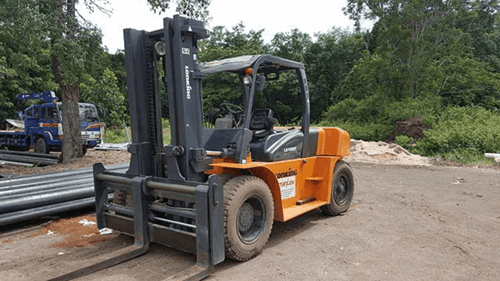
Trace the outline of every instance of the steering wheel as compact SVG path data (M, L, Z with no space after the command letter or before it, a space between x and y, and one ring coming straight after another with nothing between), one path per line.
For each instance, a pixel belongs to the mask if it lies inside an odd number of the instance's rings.
M236 126L237 128L240 125L244 115L244 111L243 111L242 107L239 106L228 102L224 102L220 104L221 109L227 113L225 114L231 115L233 116L235 120Z
M230 113L234 115L243 114L243 109L239 106L228 102L224 102L220 104L221 107L225 112Z

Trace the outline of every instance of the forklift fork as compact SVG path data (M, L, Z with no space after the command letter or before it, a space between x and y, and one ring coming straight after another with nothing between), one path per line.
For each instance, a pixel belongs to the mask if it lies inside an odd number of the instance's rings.
M156 242L173 246L182 249L187 241L194 239L196 244L195 248L187 248L183 250L196 252L197 260L196 264L164 280L199 280L209 275L214 269L214 265L224 261L223 208L223 193L220 179L216 176L210 176L208 185L202 184L190 185L174 183L165 179L160 179L151 177L131 176L107 172L101 163L96 163L94 167L94 177L96 197L96 203L97 225L99 229L108 226L121 225L123 229L130 229L134 237L134 244L119 250L104 255L79 269L51 279L55 281L68 280L84 276L129 260L147 253L151 242ZM156 190L162 192L182 194L195 197L195 212L190 212L173 208L163 208L162 211L175 215L182 215L196 220L195 233L189 233L175 228L153 223L152 220L163 220L154 215L150 210L151 206L147 198L154 194ZM108 193L110 188L124 190L133 196L133 208L123 206L108 202ZM167 220L173 224L185 225L184 223ZM169 234L173 237L169 242Z

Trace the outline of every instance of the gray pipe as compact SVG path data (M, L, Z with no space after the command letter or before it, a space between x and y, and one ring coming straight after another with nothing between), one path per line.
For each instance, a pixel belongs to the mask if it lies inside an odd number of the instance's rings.
M50 205L58 203L90 197L94 196L94 188L93 183L91 186L71 190L67 190L59 192L46 193L37 195L29 196L25 196L21 198L10 199L1 201L0 208L0 214L38 207L43 206Z
M43 216L54 215L65 212L86 208L95 207L95 201L94 197L89 197L91 198L86 198L57 204L24 210L5 214L0 215L0 226L4 226L10 224L16 223L39 218ZM110 200L114 197L111 193L108 198Z
M31 196L34 196L43 194L54 193L58 193L67 190L75 190L91 186L93 186L93 182L88 180L85 180L87 181L78 185L71 185L52 187L53 188L40 189L32 191L21 193L15 193L0 197L0 206L4 203L2 202L9 200L19 198L27 198Z
M92 169L82 169L80 170L72 170L64 172L48 173L36 175L18 176L13 178L5 179L0 179L0 189L8 189L17 184L24 184L29 183L38 184L42 181L47 180L52 180L59 179L76 175L82 175L82 176L86 175L92 178L92 173L93 173Z
M58 160L59 158L59 156L51 154L36 153L32 153L19 151L1 150L3 151L0 151L0 154L6 154L24 156L38 157L41 158L54 159Z
M14 183L21 182L32 182L38 184L40 180L58 178L63 178L68 176L77 175L89 174L89 176L93 178L93 168L84 168L86 169L71 170L62 172L48 173L43 174L26 176L22 176L6 179L0 179L0 189L6 188L10 188ZM122 163L124 164L119 164L111 166L106 171L111 171L122 172L121 170L127 169L129 167L129 163Z
M81 185L86 183L93 182L92 178L86 177L78 177L76 178L72 178L64 181L58 180L49 181L39 185L34 185L30 183L19 185L9 189L0 190L0 202L7 196L24 194L39 191L52 189L56 189L62 187L77 187Z
M39 165L49 165L54 164L59 162L58 160L54 159L41 158L37 157L23 156L18 155L0 154L0 160L12 161Z
M485 157L492 158L500 158L500 154L494 153L485 153Z

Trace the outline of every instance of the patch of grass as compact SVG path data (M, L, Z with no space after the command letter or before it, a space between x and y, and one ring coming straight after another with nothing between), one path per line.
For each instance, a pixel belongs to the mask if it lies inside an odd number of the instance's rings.
M104 134L103 139L104 143L121 143L128 142L129 138L132 139L132 134L130 131L128 134L128 138L125 129L107 129ZM162 119L162 127L163 143L164 145L169 144L170 144L171 139L170 130L170 123L168 119Z
M106 130L105 130L103 138L104 143L123 143L128 141L127 138L126 133L124 129L108 129Z
M425 137L418 141L406 136L396 136L396 143L404 147L413 153L431 157L435 157L440 156L444 159L449 159L453 161L471 164L494 164L493 159L485 158L483 153L496 153L500 151L500 114L480 107L449 107L438 118L437 124L431 129L425 131Z

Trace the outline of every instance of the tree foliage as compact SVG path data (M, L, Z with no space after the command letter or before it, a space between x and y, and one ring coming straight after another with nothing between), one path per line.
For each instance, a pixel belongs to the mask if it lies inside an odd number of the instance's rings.
M476 0L464 1L420 0L416 1L394 0L348 0L345 12L359 24L360 20L366 18L376 20L373 30L363 37L368 47L364 54L345 77L339 87L334 88L334 93L342 93L349 98L331 107L324 116L326 124L344 126L362 138L374 140L386 139L394 121L415 116L422 116L423 123L430 126L431 130L425 133L430 138L419 141L400 136L397 140L408 147L423 147L417 152L429 155L452 149L457 153L468 153L477 157L482 153L498 148L489 142L471 149L471 143L464 142L457 144L460 148L450 146L457 134L451 133L459 128L455 124L451 130L444 130L442 120L448 118L450 113L460 111L460 122L470 123L475 118L490 116L497 119L500 100L498 33L498 1ZM382 134L374 135L366 134L369 127ZM385 129L375 129L382 124ZM454 110L458 106L465 109ZM431 141L439 138L439 142Z
M500 152L500 144L498 141L500 138L500 115L480 107L460 107L452 106L445 109L440 116L433 129L426 132L426 137L417 142L406 136L398 136L396 139L397 143L410 150L411 152L427 156L434 156L439 155L443 158L455 161L474 163L479 159L483 159L485 152Z
M319 120L328 106L341 100L346 97L343 92L333 92L339 86L340 86L344 78L363 55L363 52L366 47L363 38L360 34L352 34L346 31L339 29L334 29L324 34L318 34L317 39L307 50L304 55L304 59L309 79L311 96L311 108L314 108L312 115L312 120Z
M0 118L12 117L16 109L15 102L17 94L23 93L40 91L40 89L57 89L58 87L54 80L51 65L52 63L50 51L51 46L48 40L50 33L49 28L51 21L44 16L44 7L39 6L37 1L33 0L29 1L6 0L0 2Z
M311 37L309 34L301 32L299 29L293 29L289 32L282 32L275 34L271 42L270 47L270 53L276 56L299 62L305 62L305 55L309 50L313 42Z
M93 77L89 75L85 75L85 81L80 82L80 89L83 100L97 104L100 108L105 109L105 114L103 114L101 121L103 121L110 126L117 126L122 128L129 122L130 118L126 114L124 117L123 112L127 112L124 93L120 91L115 74L107 67L99 77Z
M261 54L266 53L266 47L263 42L262 35L263 30L257 31L251 30L247 32L243 23L240 23L233 27L231 32L222 26L218 26L214 27L209 38L200 43L200 49L199 58L200 62L204 62L245 55ZM211 116L219 111L219 105L224 101L240 104L242 103L241 94L241 89L239 85L239 79L237 75L220 74L208 75L203 81L203 90L204 96L203 103L206 113Z
M212 0L175 0L176 7L176 11L191 18L206 20L209 18L208 10L207 10ZM171 7L173 0L146 0L151 6L152 11L160 13L164 12Z
M433 94L443 96L448 103L460 105L482 105L488 107L495 107L500 89L495 82L497 76L495 68L498 61L495 41L497 37L494 25L496 16L484 7L494 6L496 1L483 2L470 1L431 1L348 1L351 6L355 4L356 17L359 16L359 6L369 10L367 17L375 16L379 18L372 33L376 33L378 43L373 52L367 53L353 69L340 90L347 93L354 98L365 98L375 92L382 92L395 99Z
M327 32L311 36L297 29L279 33L267 44L263 40L263 30L247 30L242 22L230 29L220 26L214 27L209 38L200 42L199 60L203 62L244 55L269 54L304 63L308 75L312 120L321 124L345 127L353 137L368 140L385 140L391 132L394 121L419 115L430 129L444 132L441 121L451 116L459 116L464 123L472 120L468 116L497 118L500 105L500 33L497 0L347 0L344 12L355 21L356 33L333 27ZM102 35L97 27L68 16L74 12L70 6L63 6L74 1L42 0L2 0L0 4L0 117L4 118L15 111L15 96L20 93L53 89L63 94L65 87L72 86L83 101L100 104L109 113L103 118L109 126L121 126L127 122L126 75L123 53L107 54L101 44ZM273 81L267 81L264 90L256 94L254 108L271 108L281 124L297 124L301 113L300 99L296 76L286 73ZM203 80L204 108L215 113L222 102L226 101L238 104L242 102L238 77L234 75L209 75ZM146 0L154 12L164 12L173 4L179 12L190 17L207 20L209 0ZM441 153L449 139L444 141L430 133L437 141L424 143L399 137L400 142L422 148L421 153ZM83 0L87 8L105 11L104 0ZM365 19L376 21L371 31L361 32L360 23ZM485 145L475 146L476 152L495 148L488 137ZM165 115L168 111L168 103L162 95L162 108ZM470 147L471 143L461 142L462 147ZM443 133L449 138L454 134Z

